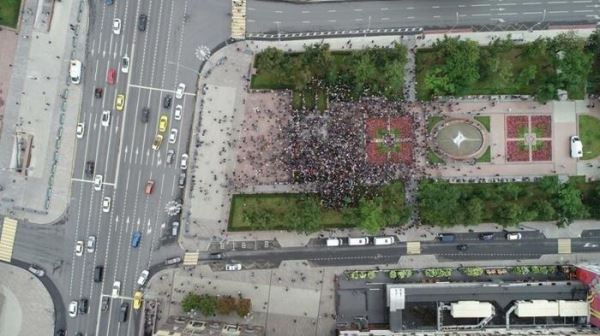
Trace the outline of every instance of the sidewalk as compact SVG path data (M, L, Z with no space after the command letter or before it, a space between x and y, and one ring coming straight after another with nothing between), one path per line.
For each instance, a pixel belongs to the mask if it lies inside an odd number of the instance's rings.
M0 139L0 185L5 189L0 192L0 213L35 223L51 223L63 216L70 202L71 178L75 139L75 128L81 103L82 85L71 85L68 79L69 61L77 58L85 64L85 47L88 25L88 9L86 0L65 0L54 3L54 8L49 8L50 0L26 0L24 5L10 86L7 96L3 127ZM17 137L31 140L30 161L26 176L16 171L17 154ZM69 29L69 23L75 25L75 33Z

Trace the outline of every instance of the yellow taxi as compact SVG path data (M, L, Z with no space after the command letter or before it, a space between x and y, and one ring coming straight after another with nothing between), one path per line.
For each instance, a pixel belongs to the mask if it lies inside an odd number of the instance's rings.
M134 295L133 302L133 309L135 310L139 310L141 307L143 295L144 294L140 291L136 291Z
M125 95L121 94L118 94L116 98L115 107L117 111L121 111L124 109L125 101Z
M160 119L159 120L158 130L161 134L162 133L166 132L168 125L168 116L166 115L161 115Z
M156 151L160 148L161 145L163 140L163 136L161 134L157 134L155 137L154 141L152 145L152 149Z

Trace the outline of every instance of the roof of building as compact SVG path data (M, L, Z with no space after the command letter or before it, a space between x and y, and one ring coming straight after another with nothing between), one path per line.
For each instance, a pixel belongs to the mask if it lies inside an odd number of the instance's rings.
M485 318L491 316L494 312L494 308L492 304L488 302L470 301L459 301L451 304L451 313L452 317L457 318Z
M532 300L530 301L520 301L516 303L515 315L521 317L530 317L553 316L559 316L558 302L554 301L542 300Z

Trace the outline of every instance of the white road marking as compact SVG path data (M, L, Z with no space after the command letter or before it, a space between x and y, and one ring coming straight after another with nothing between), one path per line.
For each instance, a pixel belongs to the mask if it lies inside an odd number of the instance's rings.
M575 10L572 12L577 13L587 13L594 12L594 10Z
M334 23L337 21L335 19L331 19L327 21L330 23Z
M353 10L356 12L361 12L364 10L360 8L357 8Z
M432 9L438 9L441 7L439 6L432 6Z
M360 22L364 20L362 18L358 18L354 20L357 22Z
M406 10L414 10L414 7L407 7Z
M499 13L496 15L503 16L510 16L519 15L519 13Z
M525 15L538 15L543 13L541 12L525 12L521 14Z
M310 13L310 11L306 10L301 11L302 14L306 14Z
M573 3L590 3L593 1L589 0L577 0L573 1Z
M389 8L380 8L381 11L385 11L389 10Z
M473 7L488 7L492 5L490 4L473 4L469 6Z
M248 7L247 10L250 11L255 11L255 8L251 7Z
M569 11L548 11L549 14L560 14L569 13Z
M280 10L275 10L274 13L281 14L284 12Z
M415 17L413 16L408 16L410 17L406 17L406 19L415 19Z
M301 22L305 24L309 24L312 22L308 20L304 20L304 21Z
M390 20L390 18L385 17L380 19L382 20L380 21L386 21Z
M327 12L331 13L335 13L337 11L333 9L328 10Z
M489 13L481 13L477 14L472 14L471 16L475 17L482 16L491 16L491 14Z
M550 1L546 4L566 4L569 2L565 1Z
M526 2L521 5L540 5L543 3L539 2Z

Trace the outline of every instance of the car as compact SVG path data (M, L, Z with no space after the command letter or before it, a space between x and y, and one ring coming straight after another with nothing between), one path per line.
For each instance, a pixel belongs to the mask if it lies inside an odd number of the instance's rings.
M468 248L469 247L465 244L460 244L456 246L457 250L462 251L466 251Z
M158 129L159 133L165 133L168 126L168 116L166 115L161 115L159 119Z
M181 157L180 168L182 170L186 170L188 165L188 154L184 153Z
M143 32L146 30L147 22L147 15L145 14L140 14L138 18L138 30L142 32Z
M119 281L114 281L112 288L112 292L111 295L114 299L114 297L118 297L120 294L121 282Z
M95 164L94 161L87 161L85 165L85 172L86 176L91 177L93 176L95 168Z
M110 303L110 297L106 296L104 296L102 297L101 306L101 310L103 311L107 311L109 307Z
M172 96L170 95L166 95L163 99L163 107L166 109L170 108L172 101Z
M102 98L103 94L103 89L98 87L99 88L95 88L94 94L95 98Z
M28 269L29 271L39 277L43 277L45 275L45 271L40 267L34 264L31 264Z
M119 316L120 322L126 322L127 320L128 315L129 303L125 302L124 302L121 304Z
M113 19L113 33L116 35L120 35L121 31L121 20L117 18Z
M185 84L181 83L179 83L177 87L175 95L177 99L182 99L185 92L185 88L186 88Z
M103 176L101 175L96 175L94 179L94 190L99 191L101 190L103 183Z
M171 164L172 164L175 154L175 150L173 149L169 149L167 153L166 159L166 163L170 165Z
M185 184L186 177L186 173L185 172L181 172L179 176L178 184L179 188L184 188Z
M143 270L140 275L137 281L137 284L143 287L146 282L149 275L149 271L147 270Z
M143 295L144 294L140 291L136 291L133 298L133 309L135 310L139 310L141 307Z
M80 314L86 314L88 311L88 300L87 298L83 298L79 300L79 309L78 309Z
M129 71L129 62L130 60L128 56L126 55L122 57L121 64L121 72L126 73L130 72Z
M171 235L175 237L178 235L180 223L178 221L174 221L171 225Z
M115 84L116 80L116 73L117 75L116 69L112 68L109 68L107 72L107 83L111 85Z
M176 105L174 115L174 119L177 120L181 120L182 109L182 105Z
M177 140L178 130L174 128L172 128L170 132L169 137L168 139L169 143L174 144L176 141Z
M149 121L150 109L147 107L143 107L145 108L142 108L140 120L142 123L146 123Z
M111 203L111 198L107 196L103 198L102 205L102 211L106 213L107 213L110 211Z
M242 269L242 265L239 263L235 263L237 264L226 264L225 266L225 270L228 271L238 271Z
M114 0L105 0L105 4L108 5L112 5L114 2Z
M71 301L68 307L68 311L69 315L71 318L75 318L77 316L78 310L78 302L74 300L72 301Z
M515 232L511 233L507 233L506 235L506 239L509 240L520 240L522 237L521 233Z
M77 123L76 130L76 137L79 139L83 138L85 130L85 126L84 123Z
M93 253L95 252L96 244L96 236L90 235L87 240L86 245L86 249L88 253Z
M116 98L115 107L117 111L123 111L125 103L125 95L121 94L118 94Z
M494 238L494 233L492 232L484 232L486 233L481 233L478 235L480 240L493 240Z
M571 136L570 141L570 149L571 157L574 158L580 158L583 156L582 147L582 143L579 137L577 136Z
M101 282L103 278L103 266L99 265L95 267L94 272L94 282Z
M82 256L83 254L84 246L84 242L81 240L80 240L76 242L75 248L75 252L76 256Z
M101 125L105 127L107 127L110 125L111 115L111 111L109 110L104 110L101 117Z
M136 231L132 233L131 245L134 249L135 248L139 247L142 235L140 231Z
M60 329L55 332L55 336L65 336L65 331L64 329Z
M209 259L214 260L219 260L223 258L223 254L220 252L213 252L215 253L210 253L209 255Z
M144 191L145 194L152 194L153 190L153 189L155 182L154 180L148 180L145 186Z
M157 134L155 137L155 138L152 145L152 149L156 151L159 150L163 140L163 136L161 134Z
M182 262L182 258L180 257L173 257L166 260L165 261L165 265L172 265L177 264Z

